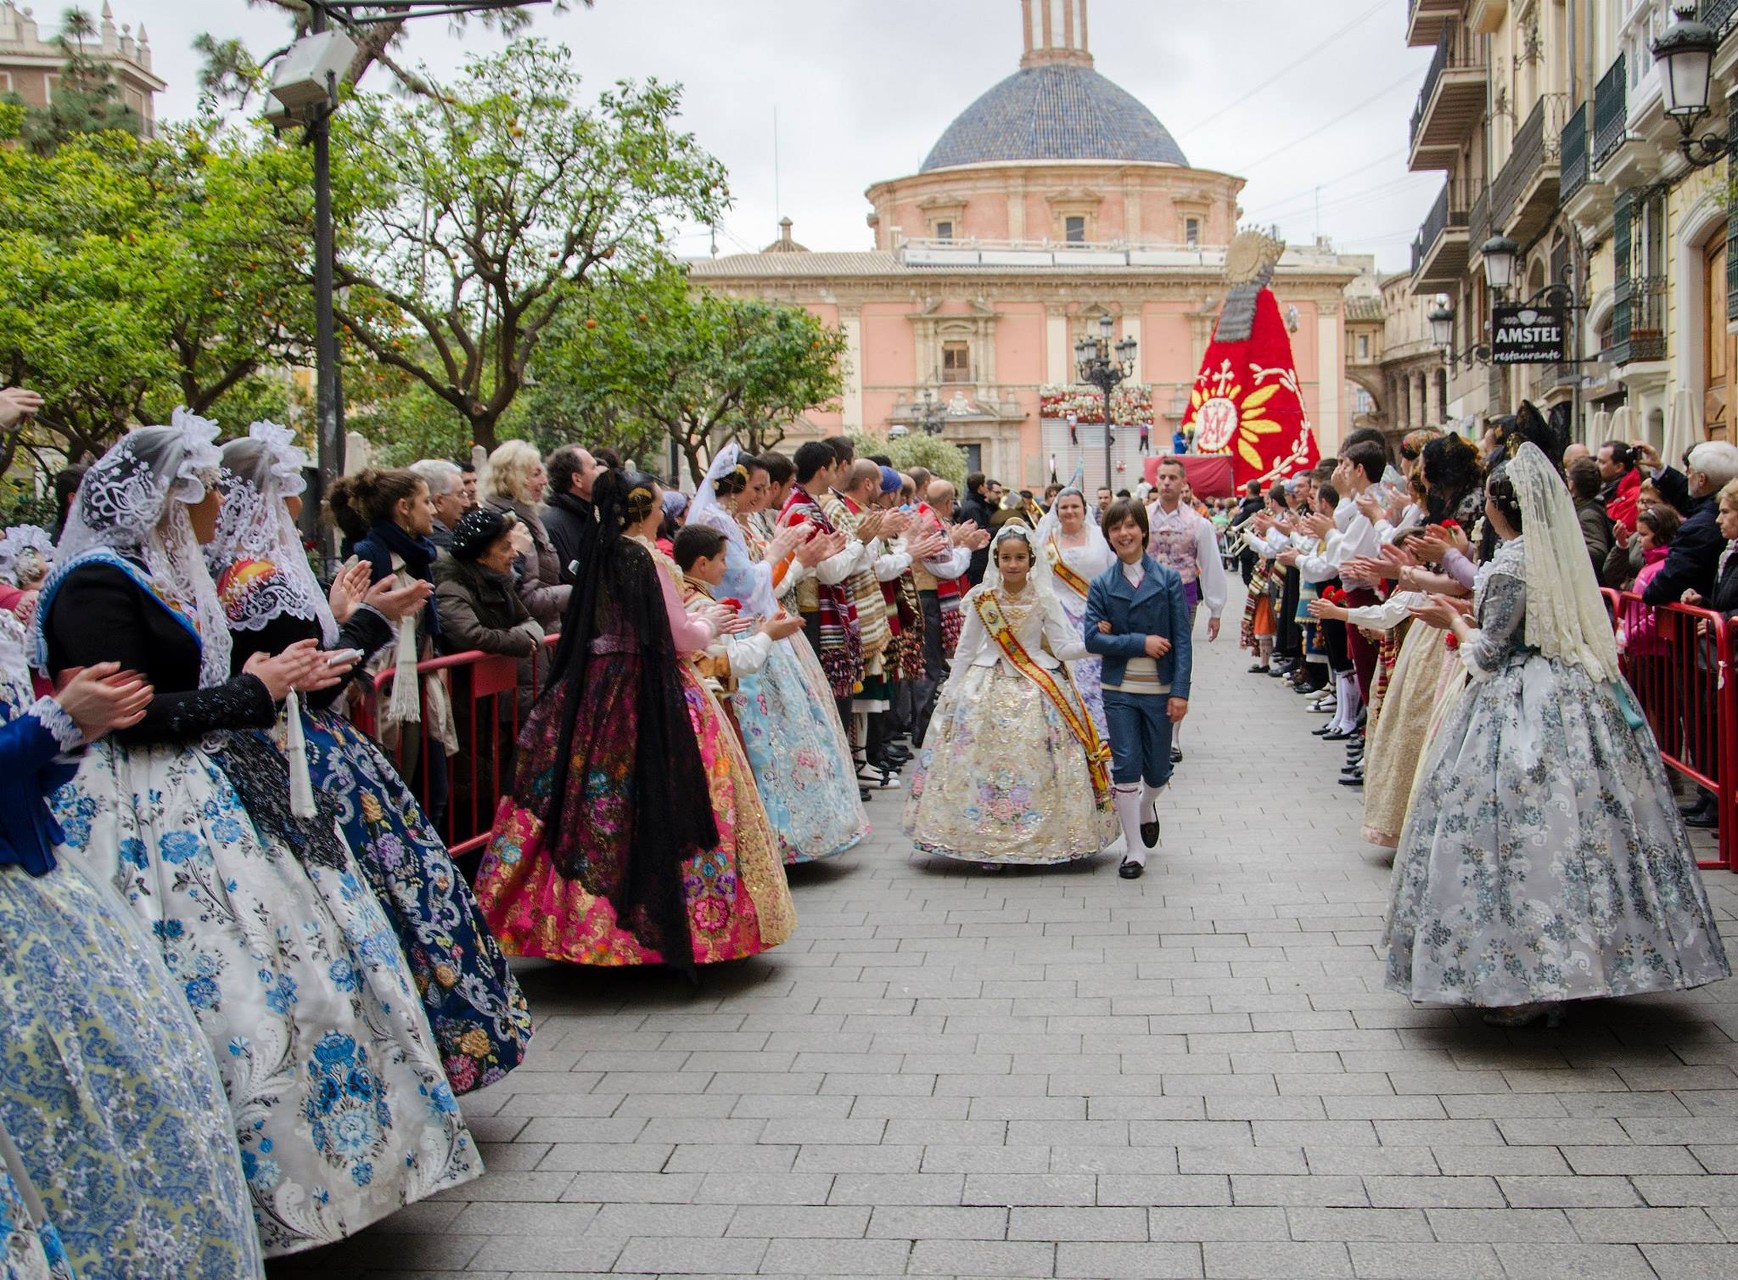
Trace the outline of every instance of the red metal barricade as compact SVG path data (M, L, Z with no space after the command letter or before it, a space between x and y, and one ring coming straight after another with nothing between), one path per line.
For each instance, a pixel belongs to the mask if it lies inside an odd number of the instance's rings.
M1734 835L1735 793L1738 789L1738 688L1733 681L1734 628L1722 615L1706 609L1680 605L1647 606L1637 594L1607 591L1603 593L1624 643L1620 658L1623 671L1657 740L1666 765L1685 780L1715 795L1720 813L1718 859L1700 863L1706 869L1738 870L1738 838Z

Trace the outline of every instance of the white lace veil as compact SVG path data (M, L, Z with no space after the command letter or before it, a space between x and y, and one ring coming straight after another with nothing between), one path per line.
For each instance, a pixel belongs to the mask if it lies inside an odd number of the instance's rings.
M1526 442L1504 468L1521 507L1526 591L1525 640L1545 656L1583 667L1595 680L1612 681L1620 676L1614 632L1600 594L1570 496L1563 481L1537 446Z
M160 592L196 623L201 643L200 687L210 687L229 680L231 644L226 618L186 510L201 501L217 477L221 462L216 423L177 408L170 425L135 428L114 445L84 475L56 551L56 575L65 574L81 554L106 549L141 560ZM36 621L39 654L43 618L40 611Z
M731 544L727 557L730 565L724 584L728 593L741 596L746 612L757 617L772 616L777 610L777 603L771 588L771 566L751 563L746 537L732 513L723 506L717 495L717 482L740 464L741 450L734 441L720 447L688 508L687 522L703 524L723 534Z
M1009 519L998 531L990 545L988 562L981 584L986 590L999 591L1003 586L1003 580L997 562L996 553L1004 542L1013 539L1022 540L1027 546L1033 562L1029 580L1044 606L1058 605L1047 559L1042 553L1038 535L1021 521Z
M206 550L207 562L215 577L241 560L269 562L276 571L263 580L246 583L223 600L231 628L258 632L283 613L319 624L325 647L336 645L339 629L326 595L314 574L285 500L306 490L307 453L295 444L293 431L276 423L263 421L252 424L247 437L223 446L220 480L224 499L215 537Z
M1115 557L1101 529L1099 516L1081 488L1071 484L1057 493L1049 509L1039 523L1036 533L1036 545L1041 551L1060 530L1060 520L1057 509L1062 499L1069 496L1079 497L1085 509L1085 530L1088 540L1087 545L1102 554L1105 564ZM1049 575L1048 556L1040 554L1046 566L1046 574Z
M38 526L26 524L8 528L0 537L0 581L15 586L22 585L20 579L28 575L37 576L44 574L54 561L54 540L48 532Z

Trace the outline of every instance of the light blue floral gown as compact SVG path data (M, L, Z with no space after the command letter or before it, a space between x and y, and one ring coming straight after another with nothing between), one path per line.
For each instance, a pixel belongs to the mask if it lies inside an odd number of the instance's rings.
M1480 631L1459 649L1472 683L1444 720L1422 768L1394 864L1388 931L1387 987L1419 1001L1495 1008L1698 987L1729 976L1729 965L1686 832L1673 800L1656 741L1625 686L1596 683L1581 666L1547 658L1525 644L1526 595L1523 539L1506 543L1480 572L1474 601Z
M71 1275L147 1280L168 1276L221 1280L261 1275L261 1253L223 1087L204 1035L148 940L113 895L66 864L48 865L45 821L38 864L0 864L0 1125L16 1143L25 1178L7 1176L0 1188L0 1278ZM78 734L52 702L36 702L25 673L19 636L7 617L0 620L0 785L4 790L4 841L16 852L31 842L32 810L41 811L38 771ZM46 1206L46 1221L29 1209L21 1184L33 1184Z
M787 865L834 858L857 846L869 834L869 821L857 793L849 745L818 661L804 663L801 649L808 649L808 639L801 632L775 643L762 670L739 678L731 702L758 790ZM739 600L750 613L754 600L770 601L770 567L761 560L758 541L738 528L727 545L725 579L715 595Z
M116 890L156 941L219 1061L257 1224L268 1257L340 1240L408 1204L480 1175L482 1164L457 1105L398 940L350 852L336 834L293 851L270 824L257 825L228 777L196 737L174 736L179 725L198 735L255 724L272 714L263 685L247 675L191 695L170 714L88 748L75 777L53 795L53 809L63 833L56 855ZM113 554L52 577L40 602L54 667L86 664L108 655L152 679L160 699L197 685L197 630L145 585L138 565L120 568L137 590L130 622L107 624L108 637L93 638L75 622L118 598ZM148 629L153 641L144 650L124 632ZM176 625L165 629L153 609L167 609Z

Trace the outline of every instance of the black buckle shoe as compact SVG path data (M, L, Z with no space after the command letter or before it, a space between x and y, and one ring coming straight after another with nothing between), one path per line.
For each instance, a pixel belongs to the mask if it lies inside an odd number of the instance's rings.
M1144 871L1144 864L1130 860L1125 858L1120 865L1118 873L1120 878L1127 880L1132 880L1140 878Z

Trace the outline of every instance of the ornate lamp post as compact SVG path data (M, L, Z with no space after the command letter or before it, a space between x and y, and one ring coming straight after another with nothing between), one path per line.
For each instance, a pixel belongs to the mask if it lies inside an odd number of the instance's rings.
M920 427L927 436L938 436L942 434L946 415L933 390L926 388L913 408L913 420Z
M1114 322L1108 315L1100 317L1098 338L1084 337L1075 345L1078 382L1098 388L1104 398L1106 486L1115 491L1113 454L1114 436L1111 399L1113 390L1133 374L1135 357L1138 345L1132 337L1126 337L1113 347L1111 341Z

